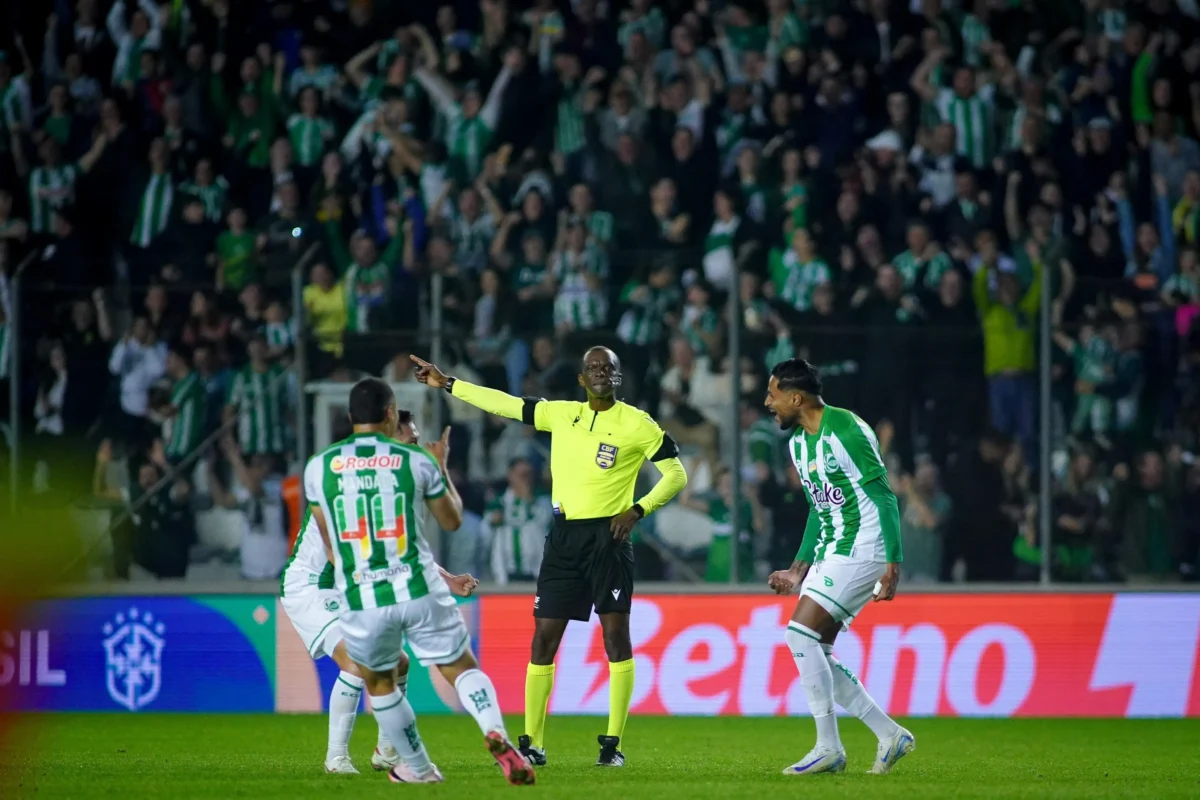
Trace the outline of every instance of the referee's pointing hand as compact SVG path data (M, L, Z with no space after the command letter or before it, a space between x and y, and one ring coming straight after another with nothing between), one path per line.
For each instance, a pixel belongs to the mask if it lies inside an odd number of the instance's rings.
M635 509L631 508L625 512L612 518L610 522L610 529L613 534L613 538L619 542L623 542L629 539L633 526L642 518Z
M434 365L414 355L410 355L410 359L417 365L416 375L418 382L430 386L431 388L440 389L444 388L447 382L447 376Z

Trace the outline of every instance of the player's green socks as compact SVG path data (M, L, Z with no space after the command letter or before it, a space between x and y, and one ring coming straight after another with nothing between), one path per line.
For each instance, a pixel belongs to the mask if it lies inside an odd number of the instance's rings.
M609 695L610 708L607 735L621 737L627 720L635 682L635 662L632 658L626 661L609 663L610 678Z
M525 692L525 733L530 737L532 746L540 749L544 747L543 741L546 715L549 701L553 686L555 669L554 665L537 665L530 663L527 668L527 674Z

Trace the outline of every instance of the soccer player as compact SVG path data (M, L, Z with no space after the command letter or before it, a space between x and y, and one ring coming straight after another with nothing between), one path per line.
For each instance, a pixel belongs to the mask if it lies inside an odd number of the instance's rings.
M337 621L346 601L335 588L333 564L328 559L321 535L310 510L306 507L298 536L281 578L281 605L314 660L327 655L338 665L341 671L332 689L329 701L329 732L324 767L330 773L359 773L349 756L348 748L364 683L359 670L347 653ZM396 766L401 758L380 727L376 748L371 759L372 768L381 771ZM415 446L419 441L419 432L410 411L398 410L397 441ZM479 582L469 575L455 576L438 567L439 573L457 596L469 597ZM406 655L401 652L396 679L398 690L405 692L409 663Z
M799 552L791 568L773 573L767 583L777 594L789 594L800 586L800 597L785 633L817 730L817 744L809 754L783 772L794 775L844 771L846 760L834 712L834 701L868 725L879 741L872 773L885 774L916 746L911 733L886 716L854 675L832 654L835 638L861 611L869 600L890 601L895 596L902 557L897 499L890 488L875 433L853 412L824 404L819 373L807 361L793 358L780 362L772 370L765 403L783 430L796 430L789 447L811 507Z
M618 357L605 347L592 347L583 356L578 382L588 395L585 402L519 398L447 376L435 366L415 357L418 380L490 413L517 420L551 434L552 496L555 524L547 540L538 577L534 607L535 627L526 682L526 734L518 738L522 753L532 764L545 765L544 724L554 679L554 659L569 620L587 622L594 607L601 623L610 676L608 733L597 738L601 748L596 766L624 766L625 757L619 748L634 687L634 661L628 626L633 588L633 555L629 537L636 522L665 504L686 485L687 477L675 442L646 413L614 398L622 379ZM663 477L645 497L633 502L637 476L646 459L654 463Z
M400 417L390 385L373 377L356 382L349 395L349 411L353 434L310 459L304 471L304 491L334 570L335 585L346 602L338 621L346 651L362 675L379 726L400 755L402 762L388 771L389 780L399 783L436 783L444 780L420 739L413 709L397 686L396 675L405 639L422 666L435 665L480 727L489 750L512 785L534 784L534 771L508 739L493 683L479 668L471 649L468 631L445 579L440 575L421 529L426 508L445 531L456 531L462 522L462 501L452 483L444 477L448 435L425 450L394 440Z

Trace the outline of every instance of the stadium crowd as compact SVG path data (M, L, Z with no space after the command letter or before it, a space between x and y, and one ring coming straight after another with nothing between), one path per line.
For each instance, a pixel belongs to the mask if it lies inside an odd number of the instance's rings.
M118 505L134 501L204 442L213 442L115 534L113 575L127 577L130 563L168 577L207 561L227 561L252 579L277 576L287 552L281 481L296 466L293 422L300 393L290 366L301 347L311 378L346 382L366 373L413 381L408 353L427 355L437 325L453 372L517 394L574 398L578 356L588 344L610 344L624 362L624 398L651 411L682 446L692 479L684 497L637 533L641 577L728 581L733 547L743 581L792 560L808 508L782 432L760 412L766 372L775 361L798 354L822 367L829 402L853 409L876 429L902 508L906 581L1036 579L1040 562L1036 476L1051 471L1054 579L1072 581L1194 579L1200 543L1200 102L1200 13L1194 0L678 0L486 0L436 4L372 0L59 0L6 6L0 66L0 381L17 380L28 489L53 484L45 453L66 453L97 468L71 488ZM442 555L450 568L502 581L533 577L549 523L544 446L532 432L451 404L454 468L470 514ZM1050 463L1041 463L1038 372L1044 298L1053 332ZM215 541L197 532L197 510L228 507L242 528ZM305 324L293 321L291 272L303 263ZM732 496L732 439L740 439L741 496ZM739 326L740 364L729 359L731 325ZM15 378L6 368L16 347L25 366ZM20 302L20 338L4 325ZM32 253L15 298L14 269Z

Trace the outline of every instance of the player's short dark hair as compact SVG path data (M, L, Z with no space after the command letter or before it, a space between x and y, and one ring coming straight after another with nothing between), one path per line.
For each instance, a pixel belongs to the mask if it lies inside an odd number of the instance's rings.
M798 358L792 358L777 363L771 371L771 376L775 378L780 389L791 391L800 391L819 396L823 393L823 386L819 371L806 360Z
M395 400L394 394L390 386L379 378L370 377L358 381L351 389L348 405L349 418L352 425L365 425L380 424L384 422L388 407L394 404Z

